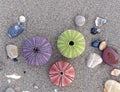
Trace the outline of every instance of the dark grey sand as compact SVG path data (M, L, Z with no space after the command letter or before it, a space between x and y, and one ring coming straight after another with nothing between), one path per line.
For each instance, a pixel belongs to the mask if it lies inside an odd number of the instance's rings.
M0 92L4 92L5 88L12 87L17 90L17 92L27 91L30 92L55 92L55 89L57 90L56 92L103 92L103 89L105 81L109 79L114 79L118 81L120 81L120 77L114 77L110 76L110 72L113 68L114 67L110 67L104 63L100 65L93 69L89 69L86 65L86 60L90 53L97 52L95 53L102 54L98 50L90 46L91 41L95 39L99 39L103 40L107 39L108 45L112 47L117 50L120 55L120 0L0 0ZM27 64L22 56L21 49L22 46L25 41L29 38L37 35L42 36L47 38L51 43L53 47L53 52L52 57L49 62L45 65L41 67L35 67ZM63 57L59 52L56 46L56 41L58 37L63 31L69 29L75 29L79 31L85 35L86 43L86 49L84 53L80 56L76 58L72 59L68 59ZM76 71L76 75L75 79L72 84L66 87L60 88L56 86L53 85L49 79L48 74L51 65L58 60L68 60L74 67ZM8 28L14 24L15 24L17 19L20 15L23 15L27 17L26 30L21 35L13 39L8 37L7 32ZM15 44L18 46L19 50L19 55L18 60L20 60L16 63L11 60L7 59L7 57L5 49L6 44L10 44L11 43ZM99 16L107 19L107 23L104 26L100 27L103 31L99 34L94 36L90 34L90 31L91 27L95 26L94 21L97 16ZM76 27L74 23L74 17L79 14L82 15L86 17L86 22L84 26L80 27ZM6 75L4 74L14 74L12 73L16 73L22 76L19 80L11 80L11 83L8 83L8 78L4 76ZM39 88L38 89L32 88L35 83ZM120 68L120 63L115 67ZM26 71L26 73L25 74L22 72Z

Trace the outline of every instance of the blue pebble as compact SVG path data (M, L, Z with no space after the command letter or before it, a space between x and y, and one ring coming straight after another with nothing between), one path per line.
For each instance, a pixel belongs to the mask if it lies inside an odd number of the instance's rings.
M100 40L95 40L91 43L92 47L99 48L99 46L101 42Z
M98 33L97 28L91 28L91 34L97 34Z
M11 38L16 37L21 34L24 30L24 26L20 23L18 24L13 26L8 29L8 33L9 37L13 37Z

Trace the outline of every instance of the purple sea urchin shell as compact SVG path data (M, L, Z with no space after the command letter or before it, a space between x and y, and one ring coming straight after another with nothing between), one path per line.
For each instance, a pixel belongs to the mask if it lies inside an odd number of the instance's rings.
M23 56L29 64L37 66L40 66L46 64L49 60L51 56L52 52L52 47L50 43L44 38L42 37L36 36L34 37L33 37L26 41L24 45L23 46Z

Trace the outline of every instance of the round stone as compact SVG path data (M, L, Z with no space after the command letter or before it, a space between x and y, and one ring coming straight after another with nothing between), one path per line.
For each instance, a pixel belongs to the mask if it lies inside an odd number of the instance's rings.
M104 50L102 54L102 57L104 62L111 66L113 66L117 64L118 64L119 55L118 54L115 50L109 47L108 47L105 49Z
M99 50L103 51L107 46L107 42L106 41L102 41L99 46Z
M26 20L25 15L24 17L23 15L19 17L19 22L24 23Z
M5 92L14 92L16 91L12 88L7 88Z
M86 17L82 16L79 15L75 17L75 24L78 26L83 26L85 23L85 18Z
M95 40L91 43L92 47L98 48L100 44L101 41L99 40Z

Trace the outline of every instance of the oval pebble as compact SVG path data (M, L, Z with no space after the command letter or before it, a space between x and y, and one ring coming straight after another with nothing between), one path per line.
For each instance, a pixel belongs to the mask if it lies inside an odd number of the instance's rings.
M7 88L5 92L14 92L16 91L12 88Z
M113 66L117 64L118 64L119 55L118 54L113 48L108 47L103 51L102 56L104 62L111 66Z
M23 24L19 23L19 24L14 25L9 28L8 31L8 36L12 38L19 36L24 30L25 28Z
M19 18L19 22L24 23L26 20L25 16L21 15Z
M85 23L85 18L86 17L82 16L79 15L75 17L75 24L78 26L83 26Z
M13 59L18 57L18 49L16 45L10 44L6 46L6 48L7 54L9 58Z
M99 50L103 51L107 46L107 42L106 41L102 41L99 46Z
M104 92L120 92L120 83L114 80L107 80L105 84Z

